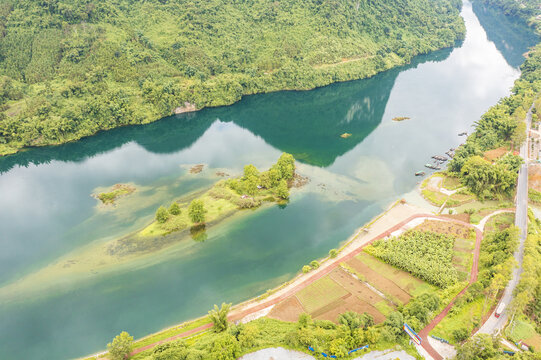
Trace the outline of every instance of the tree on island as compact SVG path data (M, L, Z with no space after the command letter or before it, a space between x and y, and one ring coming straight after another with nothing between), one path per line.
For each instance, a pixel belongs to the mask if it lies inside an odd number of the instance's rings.
M113 339L112 343L109 343L107 346L111 359L112 360L123 360L130 354L133 343L133 337L128 334L127 332L123 331Z
M188 213L193 223L201 223L205 222L205 215L207 211L204 207L204 204L202 200L194 199L190 204L188 209Z
M169 211L170 214L174 215L178 215L182 212L181 211L180 207L177 202L173 202L170 206Z
M222 303L221 308L220 308L215 304L213 309L208 312L209 316L214 326L213 328L215 332L221 332L225 331L228 327L228 323L227 316L231 307L231 304Z
M289 198L289 191L286 180L282 179L278 184L278 185L276 188L276 195L285 200Z
M164 223L168 220L169 216L169 214L166 208L162 206L160 206L157 211L156 214L156 220L160 223Z
M290 154L286 153L283 153L278 160L276 164L276 168L280 171L281 178L284 179L289 180L293 178L295 169L295 161L294 157Z

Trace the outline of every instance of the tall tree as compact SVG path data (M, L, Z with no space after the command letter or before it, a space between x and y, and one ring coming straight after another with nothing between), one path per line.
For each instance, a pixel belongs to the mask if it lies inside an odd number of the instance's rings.
M205 222L205 216L207 212L207 210L205 209L203 201L201 200L196 199L191 202L188 209L188 213L193 223L201 223Z
M209 317L213 323L213 328L215 332L221 332L225 331L228 327L228 322L227 317L231 307L231 304L222 303L220 308L215 304L213 309L209 311Z
M133 337L128 334L127 332L123 331L113 339L112 343L109 343L107 346L111 359L112 360L123 360L130 354L133 343Z

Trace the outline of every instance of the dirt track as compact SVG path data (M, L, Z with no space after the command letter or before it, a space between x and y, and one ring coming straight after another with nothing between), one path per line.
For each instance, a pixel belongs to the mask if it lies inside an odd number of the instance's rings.
M318 269L301 277L275 294L276 296L272 296L262 301L253 303L249 302L245 305L238 308L231 313L229 317L230 321L240 320L249 315L277 304L293 295L298 291L327 275L342 263L350 260L360 253L364 247L379 239L389 236L394 232L400 229L413 220L421 218L432 219L437 219L473 227L473 225L445 217L424 213L416 213L403 220L355 248L351 249L344 249L339 257L326 263ZM149 349L161 343L192 335L193 334L208 329L212 326L208 324L192 330L134 350L131 355L133 355ZM482 233L479 229L475 228L477 232L476 242L472 272L470 278L470 284L477 279L477 267ZM447 313L456 299L456 298L421 332L425 340L427 335ZM423 341L423 347L436 359L442 359L432 347L431 348L427 341ZM461 295L468 288L465 288L457 297Z

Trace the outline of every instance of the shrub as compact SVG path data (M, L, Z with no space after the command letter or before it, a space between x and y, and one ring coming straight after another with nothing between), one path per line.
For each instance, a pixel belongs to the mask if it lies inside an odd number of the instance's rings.
M157 211L156 214L156 220L160 223L165 223L169 218L169 214L166 208L162 206L160 206Z
M320 268L319 267L320 265L318 261L314 260L310 262L310 267L314 269Z
M332 258L335 258L337 256L338 252L339 251L335 249L331 249L329 252L329 256Z
M238 207L242 209L253 208L257 207L261 205L261 202L257 200L253 199L255 198L245 197L247 198L240 198L235 201Z
M312 269L312 267L308 265L304 265L302 268L302 272L305 273L307 273L311 271Z
M456 342L461 342L467 339L470 335L470 333L467 328L463 327L461 327L461 328L453 330L453 338L454 338Z
M302 313L299 315L298 322L298 326L301 328L307 327L308 325L312 324L312 320L311 315L310 315L306 313Z
M204 204L202 200L200 200L196 199L191 202L189 206L188 211L190 217L193 223L201 223L205 221L205 215L207 211L204 207Z
M314 325L321 328L326 329L334 329L337 327L335 323L329 320L314 320Z
M181 211L180 207L177 202L173 202L169 208L169 213L173 215L178 215L182 212Z

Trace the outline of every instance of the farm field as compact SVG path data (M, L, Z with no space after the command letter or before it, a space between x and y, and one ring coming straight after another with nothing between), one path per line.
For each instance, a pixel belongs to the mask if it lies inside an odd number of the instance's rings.
M332 272L299 291L294 295L277 304L269 314L270 318L286 321L297 321L299 315L304 312L309 313L314 319L328 320L336 322L339 315L347 311L354 311L360 313L366 312L373 316L375 323L384 322L386 316L396 308L393 304L342 268L337 266Z
M420 279L407 272L394 267L363 251L361 253L342 263L328 274L312 283L276 305L268 316L275 319L292 322L296 321L301 313L308 313L315 319L329 320L336 322L340 314L349 311L371 314L377 324L383 322L388 315L414 298L426 293L433 294L442 290L438 287ZM475 233L468 226L437 220L427 220L411 230L420 231L429 231L455 237L453 248L453 257L452 266L456 268L459 273L459 280L468 278L473 259L473 251L475 240Z
M432 220L427 220L415 228L415 230L426 231L430 231L438 233L451 235L456 237L453 248L453 255L452 264L458 272L460 282L466 280L471 270L473 258L473 252L475 244L475 234L474 230L466 226L454 223Z
M512 340L516 342L522 341L528 345L534 347L535 351L541 351L541 335L535 332L535 328L530 322L522 320L517 320L513 329L511 326L507 328L506 335Z

